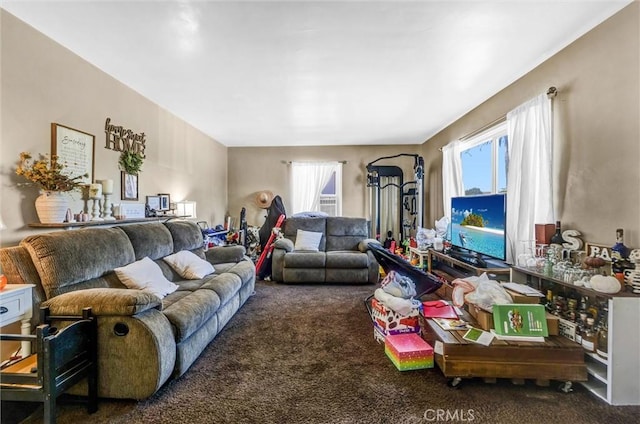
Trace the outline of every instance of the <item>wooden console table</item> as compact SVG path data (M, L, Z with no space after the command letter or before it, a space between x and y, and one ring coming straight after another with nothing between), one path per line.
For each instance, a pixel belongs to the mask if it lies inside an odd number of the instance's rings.
M91 221L81 222L46 223L32 223L28 224L29 227L34 228L65 229L69 229L100 226L114 226L126 224L165 221L176 219L183 219L188 217L186 216L181 216L168 215L164 216L139 218L134 218L118 220Z
M430 319L420 316L420 320L423 338L434 347L434 360L445 376L450 379L450 385L457 386L463 378L479 377L493 383L498 378L508 378L521 385L525 379L534 379L538 385L548 386L551 379L565 382L563 389L569 390L572 381L587 381L587 370L582 346L562 336L548 336L544 343L538 342L503 341L495 339L487 346L467 341L462 337L466 330L452 331L443 330L439 325ZM473 322L473 318L466 313L462 318L469 322Z

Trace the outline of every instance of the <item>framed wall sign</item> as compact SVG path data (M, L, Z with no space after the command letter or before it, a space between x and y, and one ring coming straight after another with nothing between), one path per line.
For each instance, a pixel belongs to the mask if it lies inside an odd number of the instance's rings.
M128 174L121 170L121 196L122 200L133 200L137 201L139 196L138 195L138 174Z
M64 173L72 177L87 175L78 180L85 184L89 184L93 182L94 172L94 164L95 136L91 134L78 130L56 123L51 123L51 149L52 155L58 156L58 162L66 165Z

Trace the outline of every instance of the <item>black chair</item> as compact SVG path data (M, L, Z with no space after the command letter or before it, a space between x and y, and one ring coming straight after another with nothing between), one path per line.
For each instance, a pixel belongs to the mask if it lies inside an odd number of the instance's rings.
M88 387L87 408L89 413L97 412L97 323L89 308L83 309L82 316L50 316L48 308L41 308L41 324L36 329L36 335L0 335L0 340L15 341L29 341L36 344L35 353L1 370L0 393L3 400L37 402L44 402L44 423L56 423L56 400L64 391L84 378L88 377ZM71 324L60 330L50 325L53 320L71 321Z

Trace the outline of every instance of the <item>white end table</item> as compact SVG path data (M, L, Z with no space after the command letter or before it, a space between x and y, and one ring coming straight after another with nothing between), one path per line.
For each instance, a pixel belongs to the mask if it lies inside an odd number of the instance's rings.
M31 325L30 320L32 316L32 288L35 286L31 284L7 284L4 289L0 292L0 328L16 322L21 321L21 335L30 335ZM24 358L31 354L31 343L28 341L21 341L21 356Z

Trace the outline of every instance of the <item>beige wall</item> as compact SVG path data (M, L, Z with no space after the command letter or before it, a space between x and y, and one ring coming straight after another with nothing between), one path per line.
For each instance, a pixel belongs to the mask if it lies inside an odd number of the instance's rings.
M113 178L119 191L118 153L104 148L104 120L109 116L116 123L147 134L147 158L141 176L140 188L141 202L145 195L170 192L173 200L189 199L198 201L198 218L213 224L222 223L225 213L238 218L242 206L247 207L249 224L262 225L264 212L253 205L253 198L260 190L271 190L289 204L289 187L287 167L282 161L303 160L346 160L343 179L344 215L369 217L365 165L378 157L402 153L421 153L425 158L426 226L442 215L441 146L490 122L551 86L557 86L561 94L554 100L556 127L557 201L556 208L564 226L580 230L590 242L611 243L616 226L625 228L627 245L640 246L640 199L638 162L640 158L639 3L634 3L448 127L421 146L347 146L280 148L226 148L6 13L2 11L2 32L1 103L0 211L8 229L2 231L1 245L11 245L32 231L25 224L37 221L33 204L38 190L16 187L20 179L13 174L19 151L50 152L50 122L58 122L96 135L96 179Z
M229 212L231 216L238 217L242 206L247 208L247 220L250 225L262 225L267 212L255 206L254 199L257 193L264 190L269 190L282 198L288 213L290 214L290 188L288 172L290 167L284 162L293 161L348 161L343 166L343 216L353 216L370 218L368 190L366 186L366 165L381 157L396 155L400 153L419 154L420 145L376 146L362 146L296 147L282 147L260 148L256 147L240 148L229 148L228 156L229 182ZM403 157L391 160L379 161L378 165L396 165L403 169L405 181L413 179L413 157Z
M3 246L16 244L22 238L36 230L28 228L27 223L38 222L33 203L38 194L37 188L18 187L17 183L27 181L14 174L19 152L24 151L35 153L50 153L50 122L57 122L95 135L95 179L109 178L115 180L114 202L120 202L120 172L117 166L119 153L105 148L104 122L109 116L113 123L146 134L146 159L139 178L139 201L144 203L146 194L170 193L172 201L189 199L197 201L198 219L214 223L223 223L227 199L227 148L93 66L4 11L0 11L1 17L1 100L0 213L7 228L1 232L1 242ZM77 212L83 206L76 193L73 210Z
M625 243L632 247L640 247L640 82L639 56L640 52L640 8L637 1L623 10L457 121L426 142L422 150L425 161L427 208L427 223L442 215L442 157L438 148L502 116L522 103L554 86L560 90L554 102L555 138L556 197L555 208L564 228L578 229L587 241L609 245L615 241L615 228L625 228Z

